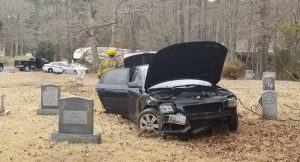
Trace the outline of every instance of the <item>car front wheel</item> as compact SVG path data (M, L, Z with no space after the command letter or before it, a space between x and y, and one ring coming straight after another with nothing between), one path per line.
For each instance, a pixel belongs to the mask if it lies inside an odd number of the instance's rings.
M140 113L140 114L138 118L138 127L142 130L146 130L156 132L158 132L158 111L154 108L148 108L144 110Z
M0 72L3 71L3 66L0 66Z
M53 69L51 68L49 68L48 71L49 73L53 73Z
M238 126L238 119L237 110L235 109L233 110L232 111L231 115L228 119L228 122L227 122L229 129L229 131L233 131L233 132L237 130Z
M24 69L26 72L30 71L30 67L29 66L25 66Z

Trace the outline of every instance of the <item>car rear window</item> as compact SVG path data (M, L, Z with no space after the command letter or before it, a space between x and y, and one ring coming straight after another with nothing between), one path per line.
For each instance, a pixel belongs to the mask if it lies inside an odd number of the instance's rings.
M120 69L116 69L109 71L106 73L105 74L103 80L103 84L112 85L126 85L127 87L129 80L129 68L124 68Z

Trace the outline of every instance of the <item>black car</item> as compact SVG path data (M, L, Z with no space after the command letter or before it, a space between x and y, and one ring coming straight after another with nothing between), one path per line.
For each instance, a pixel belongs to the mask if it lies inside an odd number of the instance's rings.
M158 131L163 138L169 135L176 135L180 137L188 137L211 129L213 125L219 122L226 123L231 131L235 131L238 127L237 104L237 100L235 95L229 91L216 85L220 80L220 78L227 52L227 48L220 44L215 42L190 42L172 45L159 51L151 57L149 65L136 66L111 70L104 74L96 86L96 90L106 112L123 115L137 122L139 128L144 129Z
M0 63L0 72L3 71L4 67L3 63Z

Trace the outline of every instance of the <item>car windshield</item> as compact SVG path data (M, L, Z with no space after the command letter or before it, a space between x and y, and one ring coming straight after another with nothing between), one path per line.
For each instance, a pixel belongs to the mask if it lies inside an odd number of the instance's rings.
M143 65L145 66L140 66L141 73L142 77L144 77L143 81L144 80L145 80L147 74L148 68L150 66L147 65Z
M211 87L212 85L212 84L206 81L193 79L182 79L178 80L174 80L161 83L160 83L149 88L149 89L153 89L170 88L185 88L189 87L202 86Z

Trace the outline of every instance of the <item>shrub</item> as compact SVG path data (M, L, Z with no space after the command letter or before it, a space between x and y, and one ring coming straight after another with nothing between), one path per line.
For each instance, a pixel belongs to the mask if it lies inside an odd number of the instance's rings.
M239 78L244 74L245 66L243 63L238 60L236 60L231 62L225 63L225 64L223 68L222 77L225 78L229 79L233 79L235 80Z
M50 61L53 61L55 52L55 47L51 42L43 41L39 43L37 47L36 53L36 57L40 57L45 58Z
M90 63L83 58L85 57L81 57L81 58L75 61L75 63L78 63L83 65L88 68L91 68L91 63Z

